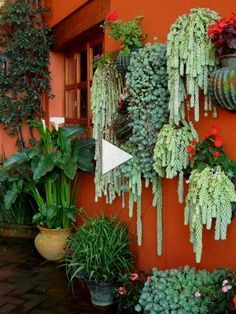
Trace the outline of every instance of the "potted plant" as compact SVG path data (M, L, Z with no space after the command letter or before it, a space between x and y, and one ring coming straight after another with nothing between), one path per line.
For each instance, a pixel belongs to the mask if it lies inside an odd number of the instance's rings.
M130 58L131 52L142 47L143 46L143 42L146 36L142 31L140 26L140 22L143 16L137 16L132 20L125 22L121 19L119 19L117 12L110 12L107 16L105 21L102 26L104 29L108 29L109 33L109 37L110 37L121 44L121 49L117 56L116 61L117 68L121 75L124 76L128 69Z
M132 268L133 262L133 255L129 249L130 241L127 227L122 221L117 221L115 217L106 217L102 215L97 217L87 217L85 221L68 240L65 251L65 261L66 271L71 283L76 276L78 275L86 280L91 296L91 301L94 305L101 306L106 306L113 303L113 294L116 283L121 273L128 272Z
M24 188L33 198L38 207L38 211L33 218L33 222L38 225L40 232L35 239L35 245L41 255L47 259L53 261L61 259L63 255L63 249L66 239L71 233L72 225L76 218L76 214L77 210L76 206L78 187L78 181L77 170L80 169L84 171L93 171L93 155L90 149L93 145L93 140L79 140L78 138L86 129L81 126L66 127L66 126L58 128L57 126L50 131L48 127L43 123L36 121L32 121L31 125L39 131L40 140L31 147L18 152L5 161L1 170L6 172L14 168L19 168L26 164L30 165L30 173L25 173L24 180Z
M230 281L233 277L233 272L227 269L218 269L211 272L204 270L197 270L188 266L183 267L185 268L171 269L163 271L154 268L151 278L145 282L139 301L135 308L136 312L142 312L146 314L157 313L182 313L186 314L207 313L221 314L226 312L228 302L222 292L222 281L227 278Z
M207 229L211 229L213 220L215 219L215 240L226 239L228 226L231 222L232 214L232 205L236 200L236 196L235 187L232 180L236 175L236 162L229 159L225 153L223 147L223 139L220 134L217 126L213 126L210 131L206 133L205 138L202 142L198 142L193 143L187 147L190 156L192 171L189 180L189 190L186 198L185 215L185 225L189 224L190 232L190 240L193 244L193 248L196 255L196 261L198 264L201 260L202 250L202 233L203 227L205 224Z
M224 18L220 19L215 23L208 27L208 34L211 41L215 49L216 54L220 59L222 67L212 73L210 80L211 86L211 91L218 104L225 109L232 110L236 110L236 69L235 71L236 65L236 15L234 12L229 19Z

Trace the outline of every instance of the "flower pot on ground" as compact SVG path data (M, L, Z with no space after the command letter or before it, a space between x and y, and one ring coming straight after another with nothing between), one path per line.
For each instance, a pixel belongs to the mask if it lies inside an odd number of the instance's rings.
M41 256L50 261L58 261L62 259L64 255L64 249L67 239L72 233L72 228L58 229L52 229L44 228L40 226L38 226L40 232L35 238L35 246Z
M84 133L85 128L81 126L65 127L58 128L57 126L50 131L43 122L33 121L31 123L39 132L40 140L30 147L18 152L5 161L1 171L6 173L12 169L19 169L24 166L28 166L29 171L22 174L24 179L22 183L25 192L31 195L39 211L33 216L33 222L43 228L43 232L45 232L45 228L50 229L58 229L58 230L71 228L76 218L77 210L76 206L79 183L77 170L89 171L93 172L93 154L90 149L93 145L93 140L81 140L77 137ZM49 245L48 236L39 236L36 241L37 245L45 239L47 247ZM60 245L61 249L61 256L62 258L64 246ZM67 238L63 234L64 243ZM52 246L54 241L51 241Z
M91 296L91 301L94 305L105 306L113 303L113 298L111 298L111 292L113 295L115 285L120 274L128 271L132 268L133 262L133 256L129 249L129 238L127 226L124 223L116 221L115 217L104 217L103 215L98 217L87 217L84 222L71 237L68 242L65 249L65 263L67 275L71 284L78 274L83 274L83 278L87 281Z

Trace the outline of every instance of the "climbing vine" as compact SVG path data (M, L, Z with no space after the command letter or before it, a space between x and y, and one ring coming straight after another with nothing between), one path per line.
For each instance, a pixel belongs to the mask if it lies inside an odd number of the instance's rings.
M25 0L17 0L15 1L6 1L0 12L0 44L2 48L3 58L9 64L0 70L0 121L10 134L18 134L18 143L22 148L24 145L24 141L22 133L22 125L28 120L33 119L38 115L42 115L41 100L42 93L50 93L50 77L48 69L49 61L49 50L52 43L52 39L50 29L45 26L41 16L45 9L37 5L37 1Z

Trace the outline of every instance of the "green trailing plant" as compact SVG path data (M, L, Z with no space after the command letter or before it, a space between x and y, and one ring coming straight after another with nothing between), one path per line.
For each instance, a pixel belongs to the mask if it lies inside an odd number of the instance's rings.
M205 314L210 313L218 314L225 313L227 307L227 303L221 289L223 280L233 278L233 272L226 269L218 269L211 272L204 270L196 270L187 266L179 269L173 269L162 271L154 269L150 280L146 281L139 302L135 308L136 312L143 312L148 314L161 313L177 313L188 314L192 313Z
M126 76L127 91L129 95L128 102L129 100L128 110L130 121L130 125L133 131L132 135L124 145L124 149L134 157L122 167L122 174L129 180L128 187L130 192L129 201L129 216L132 217L134 203L137 203L137 226L138 244L142 245L142 206L141 202L142 190L142 177L146 180L146 188L151 181L153 188L153 206L157 208L158 240L158 254L161 255L162 248L161 244L162 240L162 232L161 219L162 213L161 202L161 182L157 176L153 168L153 152L156 140L156 136L159 131L168 118L168 107L169 95L167 89L166 52L166 45L157 43L152 44L148 43L142 48L132 54L130 62L129 71Z
M7 63L6 67L0 71L0 121L10 134L16 134L18 138L18 144L21 148L25 146L22 130L22 125L27 121L36 117L42 114L41 95L44 93L50 94L50 76L48 68L49 62L49 51L52 43L52 39L50 29L43 23L42 14L46 10L38 5L37 1L25 0L17 0L15 1L7 1L1 9L0 16L0 31L1 33L0 44L2 48L1 52L4 54L4 59Z
M179 175L178 194L179 202L183 204L183 193L184 185L183 187L184 172L190 165L188 153L186 147L198 139L198 135L192 124L184 122L182 126L177 127L173 124L165 124L158 135L156 144L154 149L154 153L153 157L154 161L154 165L153 166L155 170L160 177L165 177L171 179Z
M198 264L201 260L203 243L202 245L202 237L203 227L205 224L207 229L211 229L213 220L214 218L216 220L215 227L215 240L226 239L228 225L231 223L232 211L232 202L236 202L236 194L234 185L219 165L215 167L206 167L202 170L197 169L193 170L189 179L189 191L186 199L185 216L184 223L189 225L190 231L190 240L193 245L193 249L196 256L196 261Z
M110 12L107 16L105 21L102 27L108 30L108 36L121 44L121 52L124 56L130 54L131 50L143 47L143 42L146 36L142 31L140 25L141 20L143 16L137 16L132 20L125 22L121 19L118 18L118 14L115 12Z
M170 121L174 121L177 125L185 116L185 104L188 103L188 99L189 97L189 107L194 109L194 117L197 122L199 119L199 97L202 90L205 97L205 103L204 107L205 111L213 109L209 98L208 97L208 76L215 68L217 64L217 58L216 58L213 46L208 36L208 27L216 21L219 17L217 13L208 9L200 8L190 10L190 14L181 16L177 20L171 27L171 29L168 35L167 52L167 67L169 78L168 86L170 94L170 100L169 104L170 114Z
M117 116L117 106L122 84L121 79L116 70L115 66L111 64L105 64L105 65L97 67L93 78L91 100L91 105L93 116L93 122L94 126L93 131L93 136L95 140L95 158L96 162L95 175L95 200L97 201L99 197L106 196L106 201L111 204L117 194L121 196L122 188L122 183L119 169L115 169L102 176L102 138L116 145L116 140L111 127Z
M20 186L16 189L14 183L8 193L12 197L8 199L9 204L13 204L16 200L16 198L22 191L27 192L33 197L38 207L38 211L33 218L33 222L39 224L48 228L57 229L70 227L75 220L76 216L76 207L78 188L78 184L77 169L93 172L93 153L90 151L94 144L93 140L80 140L76 138L85 132L85 128L81 126L65 127L56 128L51 131L43 123L36 121L32 121L31 126L35 127L38 131L41 139L31 147L16 153L5 161L1 170L3 175L24 167L28 170L22 173L22 181Z
M91 217L87 216L83 223L70 238L65 249L65 263L67 275L71 282L78 275L83 278L98 283L116 283L120 275L131 270L133 266L134 257L129 248L130 243L128 229L124 223L116 220L116 217L106 217L102 215L97 217Z

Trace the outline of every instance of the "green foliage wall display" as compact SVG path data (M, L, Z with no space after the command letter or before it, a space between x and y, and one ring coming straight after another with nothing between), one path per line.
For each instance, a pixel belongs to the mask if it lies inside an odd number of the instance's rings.
M154 161L154 165L153 166L155 170L160 177L165 177L171 179L179 175L178 194L179 202L183 204L183 179L184 171L189 165L189 156L186 148L193 141L198 139L198 135L196 131L191 123L184 122L183 127L177 127L173 124L165 124L158 135L156 144L154 149L154 153L153 157Z
M208 36L207 32L208 26L214 23L219 17L217 13L208 9L197 8L199 9L192 9L189 15L180 16L172 26L169 35L168 33L167 54L167 66L169 77L168 87L170 94L170 100L169 104L170 114L170 120L178 124L180 120L184 119L185 113L185 107L184 105L189 95L190 97L190 108L194 108L195 121L199 121L199 97L202 90L205 97L205 111L212 110L212 107L210 101L207 96L208 92L208 77L210 72L213 71L217 63L217 59L214 52L213 46Z
M142 48L132 54L128 73L126 76L126 82L127 90L130 96L128 110L131 121L130 125L133 131L132 135L122 148L134 156L131 160L122 167L122 174L128 179L129 183L130 198L129 203L129 214L131 218L133 214L133 205L137 202L137 226L138 244L141 245L142 241L142 222L141 218L142 214L141 204L142 188L142 178L146 179L146 186L148 186L150 181L153 185L154 200L152 204L160 210L159 205L161 204L160 191L161 186L153 167L153 152L156 139L156 135L168 118L168 106L169 96L167 88L166 53L166 46L163 44L152 44L148 43ZM161 256L161 246L159 243L159 253ZM162 240L162 234L157 239ZM161 233L161 226L157 231ZM161 213L157 215L160 217Z
M162 271L154 269L151 278L145 284L138 303L135 308L136 312L139 312L147 314L170 314L168 313L177 314L208 314L221 314L226 312L227 302L225 295L222 291L222 284L223 280L227 279L229 280L233 278L234 273L226 269L218 269L212 272L204 270L196 270L187 266L185 268L173 269Z
M111 125L117 116L117 108L119 96L121 92L121 80L114 66L108 63L107 65L99 66L96 70L94 74L92 87L91 102L93 117L93 122L94 126L93 131L93 136L95 140L95 158L96 162L95 177L95 200L97 201L100 196L105 195L107 203L112 203L117 194L120 195L122 188L122 184L119 167L102 176L102 162L101 158L102 154L102 138L112 143L116 144L115 138L111 129Z
M50 30L43 24L41 15L45 10L37 5L36 2L29 0L17 0L15 1L6 1L6 4L1 8L0 15L0 44L2 48L2 52L10 61L9 69L6 71L0 70L0 121L3 125L12 134L18 134L18 144L24 147L24 142L21 130L22 124L38 115L42 115L41 100L41 96L43 92L50 93L50 78L48 70L49 60L49 49L52 43L52 39L50 34Z
M188 224L190 229L190 240L193 244L193 249L196 255L196 261L198 264L201 260L202 250L203 245L202 242L202 235L203 225L206 225L207 230L211 228L213 219L216 218L215 231L215 240L226 239L227 227L231 222L232 208L231 202L236 202L236 192L233 184L224 172L220 166L212 168L208 166L201 171L197 169L192 171L189 181L189 191L186 199L185 216L185 224Z

